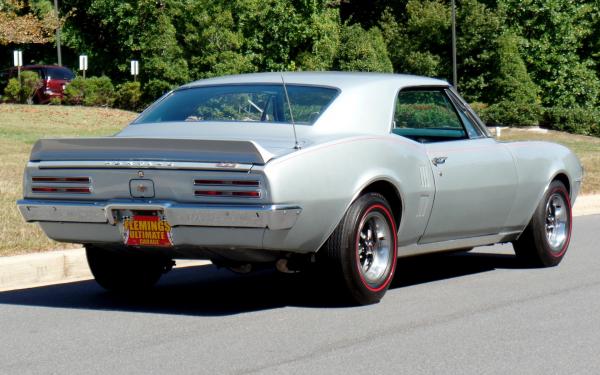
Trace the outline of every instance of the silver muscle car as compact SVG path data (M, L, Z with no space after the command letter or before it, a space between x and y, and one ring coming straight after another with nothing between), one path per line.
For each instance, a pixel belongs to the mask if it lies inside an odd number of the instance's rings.
M580 189L583 171L577 157L564 146L540 142L500 143L490 136L483 123L451 86L444 81L407 75L308 72L251 74L207 79L185 85L163 96L121 132L110 138L46 139L36 142L24 175L24 199L17 202L26 221L39 223L50 239L85 244L89 264L98 283L109 290L125 291L152 286L177 258L209 259L217 265L248 272L254 265L270 263L282 272L294 271L315 263L331 282L355 302L361 304L379 302L391 283L398 258L433 252L467 250L476 246L512 241L518 257L536 266L558 265L567 250L571 234L571 207Z

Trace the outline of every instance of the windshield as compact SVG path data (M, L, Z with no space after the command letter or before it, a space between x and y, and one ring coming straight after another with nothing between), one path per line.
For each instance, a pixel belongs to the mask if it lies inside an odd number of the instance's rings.
M192 123L217 121L282 123L291 124L291 119L283 85L271 84L254 84L250 85L230 85L195 87L182 89L173 92L141 115L134 123L179 122L183 121ZM311 125L316 121L338 94L337 89L316 86L286 85L295 124Z
M47 79L66 80L73 80L74 76L74 75L70 70L63 68L59 68L49 67L47 68L46 69L46 75Z

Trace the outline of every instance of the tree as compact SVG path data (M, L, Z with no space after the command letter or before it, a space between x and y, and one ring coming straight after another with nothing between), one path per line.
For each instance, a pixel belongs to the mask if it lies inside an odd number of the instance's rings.
M58 27L61 21L56 16L47 0L43 0L31 1L27 3L15 0L0 0L0 45L17 44L44 44L53 41L55 31Z
M520 38L513 33L509 31L506 32L497 39L496 59L497 67L493 72L494 78L490 80L491 92L490 101L493 102L507 101L521 105L539 105L538 96L539 88L535 85L528 73L526 66L519 52Z
M528 69L544 94L542 101L545 106L554 107L593 107L599 102L600 82L593 68L595 64L591 59L582 58L579 54L584 42L592 33L591 24L593 8L593 2L554 0L499 0L499 6L507 15L507 23L526 39L526 43L521 47Z
M380 23L389 56L393 64L394 71L427 76L435 76L448 79L451 66L449 62L450 54L450 8L439 0L409 0L406 5L404 20L395 17L391 8L386 9L383 14Z
M62 5L73 12L64 29L65 44L72 49L88 55L92 72L107 75L118 81L129 79L129 60L134 59L141 60L140 77L144 90L146 101L154 100L164 92L179 84L189 81L188 67L178 40L178 33L172 21L174 14L179 11L179 3L174 0L157 1L153 0L93 0L89 3L84 0L64 0ZM94 27L85 27L81 25L94 25ZM85 13L79 9L86 9Z
M342 27L340 47L335 65L336 69L347 71L393 72L393 67L388 55L382 33L376 26L368 30L364 30L359 24L345 25Z

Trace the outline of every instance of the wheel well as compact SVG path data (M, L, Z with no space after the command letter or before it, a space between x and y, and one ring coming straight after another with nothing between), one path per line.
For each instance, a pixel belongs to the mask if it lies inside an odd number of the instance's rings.
M563 183L567 189L567 191L569 192L569 196L571 194L571 190L570 183L568 178L565 174L561 173L554 177L553 181L559 181Z
M392 210L392 214L396 222L396 226L399 227L401 218L402 210L402 202L399 194L395 186L391 183L387 181L381 180L372 183L366 187L362 190L360 195L367 193L372 193L372 192L381 194L388 202Z

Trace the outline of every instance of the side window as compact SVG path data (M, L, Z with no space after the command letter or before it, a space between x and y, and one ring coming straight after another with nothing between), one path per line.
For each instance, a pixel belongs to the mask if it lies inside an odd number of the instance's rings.
M468 134L470 138L478 138L482 137L482 135L480 131L475 126L467 115L461 108L457 108L457 110L463 123Z
M457 93L450 89L446 91L446 92L451 99L453 101L458 112L470 138L481 138L489 136L479 125L477 121L473 116L472 110L464 100L459 97Z
M394 119L394 126L393 133L424 143L464 139L468 137L457 112L444 91L440 89L432 89L430 90L400 91L397 98Z

